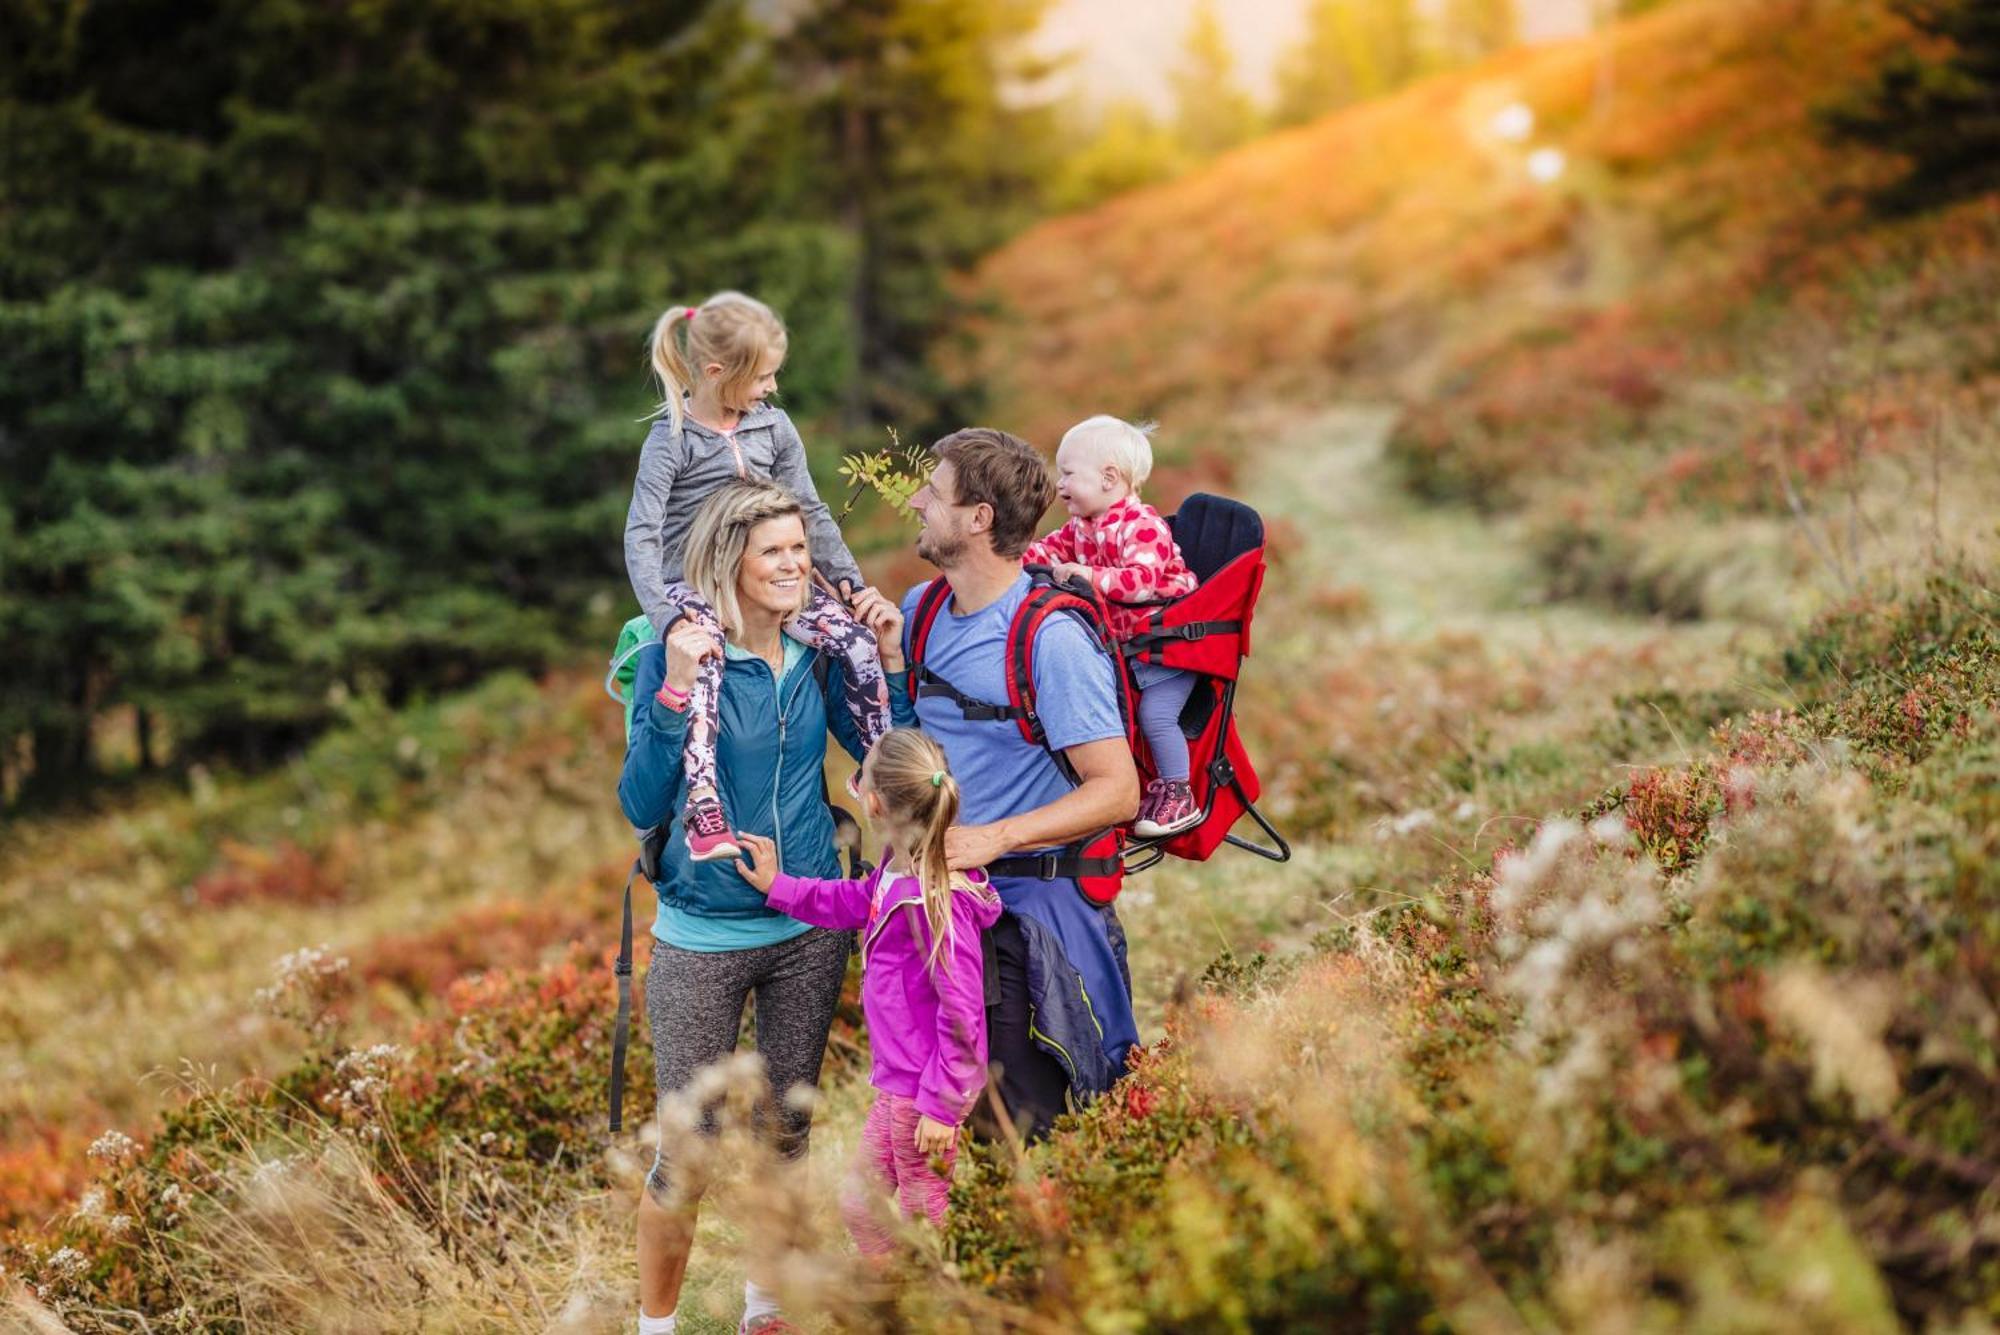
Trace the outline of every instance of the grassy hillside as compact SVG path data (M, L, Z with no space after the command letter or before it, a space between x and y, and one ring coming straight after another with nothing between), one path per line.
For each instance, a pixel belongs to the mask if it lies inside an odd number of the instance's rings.
M1680 0L1621 26L1609 43L1524 51L1250 146L1197 175L1037 229L967 277L989 310L951 354L993 397L995 418L1047 446L1068 422L1100 409L1162 418L1160 497L1223 484L1266 514L1273 562L1241 709L1270 801L1300 851L1284 868L1232 856L1150 872L1122 900L1147 1051L1129 1080L1035 1151L987 1150L962 1175L945 1237L918 1236L892 1276L856 1265L830 1206L865 1105L864 1040L851 1005L837 1027L807 1184L781 1189L737 1124L719 1153L742 1172L699 1239L683 1329L733 1330L745 1251L776 1257L808 1329L1972 1329L2000 1314L1996 1016L2000 611L1992 519L2000 217L1994 199L1888 226L1849 201L1885 164L1820 145L1811 117L1902 36L1878 4ZM651 1135L598 1136L612 992L604 961L628 835L612 802L616 717L586 669L395 716L362 715L287 772L14 829L0 863L6 1079L0 1090L0 1281L24 1326L56 1313L75 1329L602 1329L630 1317L629 1211ZM1545 188L1489 126L1517 98L1570 166ZM884 550L876 572L897 583L918 567Z
M1996 481L1987 460L2000 398L2000 212L1989 197L1942 216L1889 225L1869 218L1857 194L1894 164L1821 142L1815 117L1909 35L1876 0L1684 0L1617 27L1606 40L1523 51L1246 147L1201 173L1041 227L987 260L970 283L987 308L957 369L994 389L1010 420L1044 441L1095 409L1161 420L1167 496L1223 474L1293 406L1340 400L1388 402L1404 410L1391 449L1418 494L1522 519L1531 528L1551 589L1675 616L1720 615L1783 622L1811 607L1810 587L1851 595L1867 575L1943 547L1990 557ZM1503 141L1493 118L1516 101L1535 113L1530 141ZM1526 170L1531 149L1559 149L1567 169L1544 185Z

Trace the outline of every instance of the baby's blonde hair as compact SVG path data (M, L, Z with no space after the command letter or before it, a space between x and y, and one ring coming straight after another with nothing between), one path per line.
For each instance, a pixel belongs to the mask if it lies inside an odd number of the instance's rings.
M1138 489L1152 472L1153 456L1149 438L1157 424L1147 422L1136 425L1112 416L1100 414L1074 425L1064 435L1059 445L1076 444L1099 451L1101 456L1117 470L1131 488Z
M695 390L703 367L717 363L724 369L718 389L725 404L734 407L757 378L758 365L773 351L783 356L788 347L788 333L776 313L766 304L737 291L723 291L712 296L699 307L674 306L659 317L649 339L649 361L661 387L662 401L655 414L665 413L677 431L683 422L682 398Z
M893 842L915 871L931 939L930 968L949 946L951 935L951 894L969 883L963 874L950 871L946 853L946 832L956 822L960 808L960 792L941 747L933 738L915 728L898 727L886 732L867 756L868 783L882 803Z
M804 511L798 499L776 483L754 479L734 479L721 486L700 505L691 521L683 554L683 578L710 607L726 630L741 632L743 621L737 590L740 570L752 530L765 521L788 516L798 517L804 530ZM801 580L799 610L803 610L811 598L810 580Z

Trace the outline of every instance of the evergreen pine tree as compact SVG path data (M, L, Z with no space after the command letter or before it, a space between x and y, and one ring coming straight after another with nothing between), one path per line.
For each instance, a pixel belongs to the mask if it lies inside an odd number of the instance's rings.
M1047 0L819 0L800 15L783 47L783 77L805 97L813 192L831 202L854 255L845 286L847 324L859 373L849 380L845 415L851 426L887 420L917 438L959 412L925 358L957 308L946 278L1036 216L1043 182L1053 162L1052 116L1032 95L1050 68L1029 55L1024 44L1039 23Z
M1943 54L1930 60L1906 48L1892 54L1872 82L1851 99L1824 112L1824 122L1836 137L1873 146L1901 157L1908 170L1876 194L1876 204L1890 212L1906 212L1937 206L2000 187L2000 5L1990 0L1905 0L1896 7Z
M1214 0L1198 0L1185 37L1181 57L1170 76L1177 134L1188 150L1199 157L1213 156L1248 140L1258 132L1260 118L1254 102L1237 82L1233 55Z
M7 6L0 37L16 55L0 72L0 474L0 639L10 645L0 742L26 737L33 789L61 793L88 778L92 721L112 706L138 706L185 755L267 760L330 719L343 691L397 699L559 653L594 597L624 585L618 530L646 410L639 345L650 316L668 301L752 282L792 317L799 398L825 390L839 331L823 314L846 277L839 238L788 197L784 102L772 100L751 29L733 5L628 6L615 0L396 0L364 5L132 0L124 4Z
M1286 125L1310 120L1329 110L1390 92L1414 79L1421 72L1419 20L1413 0L1311 0L1306 12L1304 36L1284 57L1278 73L1276 118Z
M1512 44L1517 39L1518 23L1513 0L1444 0L1439 19L1440 43L1449 60L1461 63L1476 62Z

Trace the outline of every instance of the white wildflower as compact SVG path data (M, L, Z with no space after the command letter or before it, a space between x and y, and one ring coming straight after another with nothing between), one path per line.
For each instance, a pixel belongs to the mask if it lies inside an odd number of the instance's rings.
M82 1278L89 1268L88 1258L74 1247L65 1246L49 1256L43 1266L44 1272L58 1284L70 1285Z
M1376 827L1377 840L1385 840L1392 837L1403 837L1415 831L1423 829L1435 823L1436 818L1433 812L1426 808L1418 808L1378 823Z
M1526 166L1531 179L1542 184L1552 183L1562 176L1567 166L1566 156L1560 148L1544 147L1535 150L1528 155Z
M1527 850L1506 858L1499 863L1496 878L1495 905L1504 912L1515 908L1532 889L1545 878L1566 846L1582 832L1575 821L1567 819L1546 821L1537 831Z
M1519 100L1505 106L1495 114L1489 123L1490 132L1498 139L1511 143L1525 142L1533 132L1535 124L1535 114L1531 107Z
M90 1158L107 1163L120 1162L132 1155L138 1148L137 1143L130 1137L116 1130L107 1130L94 1141L87 1151Z
M334 1075L341 1083L329 1097L336 1110L361 1117L379 1106L380 1100L390 1087L389 1074L401 1054L397 1045L383 1043L345 1054L335 1064Z
M1824 1098L1842 1090L1852 1098L1856 1112L1865 1117L1884 1116L1900 1094L1900 1082L1893 1057L1880 1038L1894 1012L1894 991L1881 981L1850 977L1833 979L1811 964L1793 964L1782 969L1770 990L1773 1010L1782 1023L1809 1046L1813 1063L1815 1093Z
M100 1215L103 1211L106 1199L104 1189L94 1186L83 1192L73 1213L78 1218L90 1218Z

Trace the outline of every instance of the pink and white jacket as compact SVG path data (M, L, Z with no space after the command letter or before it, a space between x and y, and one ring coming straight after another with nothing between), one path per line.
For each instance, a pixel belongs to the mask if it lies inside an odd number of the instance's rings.
M861 995L871 1050L871 1084L880 1091L911 1098L921 1113L951 1126L963 1121L984 1089L988 1054L981 934L998 919L1002 905L981 870L964 873L972 885L953 892L950 940L932 965L930 932L923 913L920 885L914 876L888 875L879 867L862 879L816 879L779 874L768 895L769 907L816 926L836 930L860 929L863 972Z
M1095 519L1074 518L1056 531L1032 543L1023 556L1026 564L1052 565L1069 561L1090 568L1093 586L1109 605L1110 630L1120 642L1145 629L1150 610L1147 606L1191 593L1199 582L1186 564L1163 516L1135 495L1116 501Z

